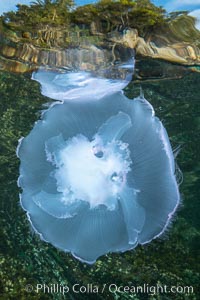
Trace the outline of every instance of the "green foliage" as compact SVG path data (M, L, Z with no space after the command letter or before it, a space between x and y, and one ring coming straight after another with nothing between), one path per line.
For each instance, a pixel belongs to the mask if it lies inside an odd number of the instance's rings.
M43 24L50 26L64 25L69 25L70 19L70 10L74 4L72 0L54 0L56 1L50 0L37 0L39 1L32 2L31 6L24 5L18 4L17 7L17 12L9 12L4 14L3 19L10 27L15 28L24 28L28 29L41 28Z
M120 24L124 27L134 27L138 29L141 34L145 34L147 30L164 22L165 16L165 11L161 8L156 7L148 0L133 1L131 0L100 0L99 2L78 7L76 9L72 9L74 4L72 0L39 0L32 3L30 7L25 5L17 5L17 12L9 12L4 14L3 19L11 28L23 28L30 29L43 26L45 24L49 26L63 25L64 26L69 25L69 23L83 25L90 27L92 23L95 23L99 31L106 33L117 28Z
M71 13L72 18L71 19L73 23L78 24L84 24L89 25L97 18L98 20L98 11L94 5L92 4L87 4L89 5L81 6L77 7L76 10Z
M160 25L164 23L165 17L165 10L154 5L148 0L135 1L127 0L121 0L117 1L111 0L101 0L95 4L86 5L86 6L79 7L72 13L73 17L72 19L75 23L88 25L92 22L96 23L98 28L103 32L108 32L115 29L121 25L124 27L133 27L138 29L140 34L145 34L147 30L154 27Z

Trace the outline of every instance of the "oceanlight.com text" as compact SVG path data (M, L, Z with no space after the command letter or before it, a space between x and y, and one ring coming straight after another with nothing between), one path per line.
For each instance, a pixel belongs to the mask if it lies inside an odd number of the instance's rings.
M171 286L158 284L156 285L142 284L144 285L118 285L114 283L109 284L103 283L105 284L101 285L90 284L82 285L78 283L72 285L50 284L42 283L35 286L30 284L26 285L25 289L28 293L47 294L62 294L64 295L69 293L80 294L92 294L114 293L121 294L119 293L140 294L147 294L151 295L162 294L193 294L194 292L193 286Z

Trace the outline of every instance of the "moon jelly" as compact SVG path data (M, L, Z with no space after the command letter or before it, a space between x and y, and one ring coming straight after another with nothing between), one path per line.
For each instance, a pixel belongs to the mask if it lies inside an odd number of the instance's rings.
M58 69L53 70L45 68L40 68L37 72L33 72L32 79L38 81L41 85L41 93L45 96L49 97L55 100L65 101L72 100L76 100L83 101L83 98L93 100L97 100L106 95L114 93L121 90L128 85L132 78L134 66L134 59L132 58L125 62L117 65L111 68L105 70L101 70L101 73L84 71L79 70L74 72Z
M94 263L98 257L110 252L122 252L134 248L139 244L144 244L159 236L164 232L172 217L179 203L179 193L175 175L174 157L166 131L159 119L154 116L154 111L151 105L141 96L132 101L126 98L121 92L106 96L99 101L85 101L77 103L72 101L55 105L43 114L42 119L36 123L29 135L22 140L18 148L18 155L21 161L20 170L19 184L23 191L21 198L21 205L26 212L32 226L42 239L67 252L71 252L73 256L84 262Z

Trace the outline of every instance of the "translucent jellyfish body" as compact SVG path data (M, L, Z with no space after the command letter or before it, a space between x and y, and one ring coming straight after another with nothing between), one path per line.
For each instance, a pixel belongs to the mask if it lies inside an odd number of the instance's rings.
M144 244L159 236L164 232L172 217L178 205L180 197L175 176L174 158L167 134L162 124L154 114L153 108L144 98L140 97L131 101L119 92L103 98L99 101L70 102L53 106L44 114L42 120L38 121L28 136L23 139L18 148L18 155L21 161L19 184L23 191L21 198L21 205L26 212L33 228L40 235L42 239L67 252L71 252L79 260L89 263L94 263L98 257L110 252L122 252L134 248L139 244Z
M49 97L55 100L66 101L72 100L83 101L84 98L88 100L96 100L100 99L104 96L114 93L121 90L128 85L132 78L134 66L134 59L130 58L129 60L123 63L110 67L110 68L93 72L78 70L73 72L61 69L54 69L40 68L37 72L33 72L32 79L38 81L41 85L41 93L45 96Z

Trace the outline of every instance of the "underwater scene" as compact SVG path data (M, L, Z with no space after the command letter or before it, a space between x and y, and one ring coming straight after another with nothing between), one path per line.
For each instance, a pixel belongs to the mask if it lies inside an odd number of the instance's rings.
M200 201L200 25L200 1L124 0L75 1L68 0L0 1L0 178L1 192L0 211L0 299L78 299L192 300L198 300L200 293Z

